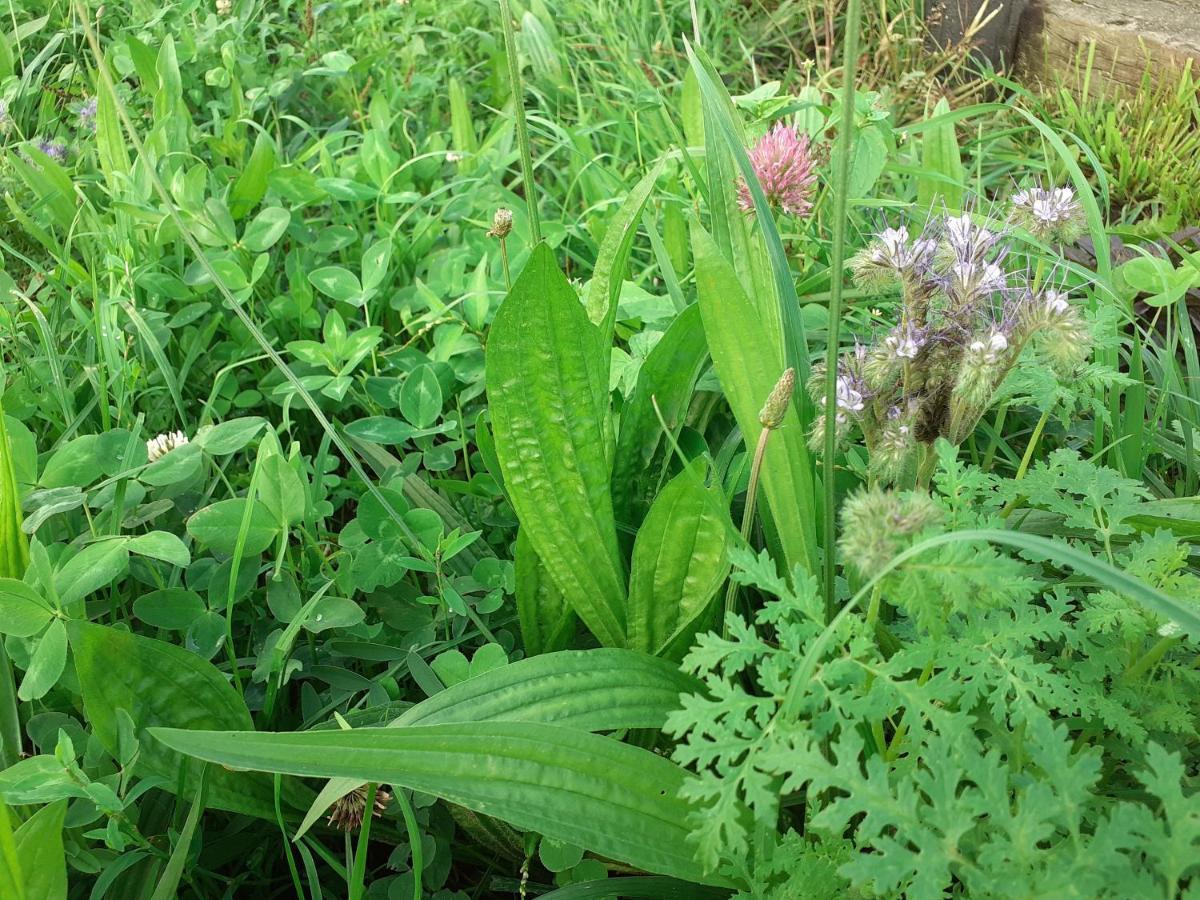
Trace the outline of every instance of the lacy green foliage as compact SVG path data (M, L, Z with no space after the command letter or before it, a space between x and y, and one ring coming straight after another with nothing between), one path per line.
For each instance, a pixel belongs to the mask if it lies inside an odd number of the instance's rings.
M751 621L733 616L728 640L705 634L685 661L685 668L704 680L707 692L687 697L667 728L681 738L674 758L697 773L685 792L699 806L691 821L701 858L754 886L752 896L939 896L952 889L970 896L1174 896L1200 868L1200 802L1185 766L1197 740L1195 650L1162 621L1127 599L1067 577L1044 564L965 543L937 547L902 564L879 583L883 613L846 616L823 651L814 643L824 629L815 583L797 572L789 586L766 555L734 552L735 580L769 598ZM1062 516L1102 544L1131 537L1126 521L1145 495L1136 483L1064 451L1017 483L1008 483L957 462L943 444L936 483L943 526L959 528L993 525L1006 496L1023 491L1034 505ZM1116 565L1180 599L1197 598L1200 582L1186 571L1187 550L1168 532L1142 535L1113 552Z

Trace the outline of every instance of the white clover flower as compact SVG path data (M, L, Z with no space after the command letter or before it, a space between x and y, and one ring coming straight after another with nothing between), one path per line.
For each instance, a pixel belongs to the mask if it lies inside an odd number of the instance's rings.
M445 155L445 161L452 164L456 164L460 162L464 159L464 154L456 151L447 151Z
M216 11L219 16L228 16L232 10L232 0L216 0L215 5Z
M181 430L162 434L146 442L148 462L154 462L161 458L171 451L188 443L188 438Z

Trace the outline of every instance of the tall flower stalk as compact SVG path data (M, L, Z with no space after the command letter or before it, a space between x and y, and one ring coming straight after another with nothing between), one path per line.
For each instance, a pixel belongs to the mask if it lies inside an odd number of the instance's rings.
M834 151L833 214L834 227L830 266L831 278L829 306L824 394L826 410L834 408L837 402L838 384L836 363L838 356L845 252L850 160L854 131L855 89L861 9L859 0L848 0L845 13L841 107L842 118ZM836 525L836 502L834 457L836 434L834 429L827 429L824 442L823 471L824 502L823 531L824 558L823 563L823 580L826 621L832 620L835 605Z
M508 66L519 150L522 169L523 191L529 213L531 241L535 245L541 241L540 223L533 175L532 154L525 114L523 85L509 0L499 0L503 34Z

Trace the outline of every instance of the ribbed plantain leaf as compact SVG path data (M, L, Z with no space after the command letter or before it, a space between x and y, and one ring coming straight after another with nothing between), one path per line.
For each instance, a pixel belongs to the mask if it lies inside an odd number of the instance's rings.
M660 755L601 736L564 727L531 723L491 722L393 728L295 733L216 732L152 729L153 736L174 750L227 766L304 776L341 776L418 790L552 838L569 842L647 871L710 884L724 882L697 863L685 823L691 806L679 797L686 772Z
M654 186L665 165L665 160L661 160L634 187L609 224L600 248L587 296L587 311L590 319L600 327L601 340L603 347L611 343L615 325L622 282L643 209Z
M531 657L567 648L577 628L578 618L553 582L522 529L518 534L514 552L515 592L520 630L526 654Z
M492 324L486 355L486 378L498 456L505 483L522 528L554 583L588 628L605 645L622 646L625 638L625 574L618 548L609 484L612 460L611 431L608 407L608 350L545 244L536 247Z
M662 727L668 714L678 708L679 694L699 692L702 686L670 663L633 650L599 648L587 650L561 651L519 661L457 684L413 706L394 722L398 726L485 721L533 721L591 731Z
M737 277L709 235L697 225L692 232L699 301L709 348L720 383L733 411L749 452L753 452L762 429L758 419L760 409L785 368L778 343L770 340ZM778 431L771 437L763 462L761 484L785 554L788 571L797 564L811 571L815 564L815 522L818 517L813 485L812 464L803 429L793 403Z
M127 711L139 731L156 724L192 728L251 729L252 721L244 700L212 664L181 647L105 626L72 620L67 628L87 717L97 738L112 754L118 751L118 708ZM272 820L276 819L271 781L261 776L226 771L211 771L206 781L206 805ZM183 797L194 796L198 785L198 766L190 765L181 785L179 775L180 757L155 742L143 739L137 765L139 774L165 778L165 790L181 789ZM285 785L285 799L301 809L308 805L309 795L295 784Z
M728 572L727 548L735 533L724 501L717 488L706 488L703 482L704 462L698 459L671 481L657 497L637 535L633 553L628 606L628 634L630 648L659 655L699 623Z
M940 197L951 211L961 209L964 191L965 173L953 121L944 121L926 128L922 141L920 173L917 178L918 205L929 210ZM935 119L947 114L951 111L947 100L943 98L936 103L932 115Z
M688 408L700 370L708 354L699 307L693 303L678 315L652 350L641 367L634 390L622 411L612 478L614 513L619 524L637 529L646 513L657 473L650 465L665 442L665 434L655 409L656 404L669 428L680 424Z
M589 650L549 653L517 662L453 686L413 706L389 726L498 721L538 722L591 731L609 731L630 728L660 728L670 712L678 708L680 694L697 692L701 686L670 663L628 650L599 648ZM317 795L298 832L303 834L335 800L357 787L362 782L334 778Z

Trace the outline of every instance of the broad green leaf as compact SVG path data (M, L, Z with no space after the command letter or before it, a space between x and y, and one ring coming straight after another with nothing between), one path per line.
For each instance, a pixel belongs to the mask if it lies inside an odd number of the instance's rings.
M24 897L28 900L60 900L67 896L67 871L62 836L68 801L60 800L38 810L16 830L13 837L16 853L24 880Z
M100 444L100 435L85 435L73 439L60 447L50 458L41 475L40 486L47 488L71 486L87 486L97 479L102 472L98 455Z
M207 607L201 597L193 591L182 588L167 588L148 593L139 597L134 601L133 612L138 619L152 626L169 630L185 630L194 620L207 611Z
M586 732L538 723L489 722L396 728L341 730L275 734L202 732L157 728L151 734L171 748L222 765L304 776L341 776L421 791L555 839L584 846L597 853L643 869L703 883L726 883L697 864L686 820L692 808L678 796L687 776L681 768L655 753Z
M186 568L191 562L190 553L181 539L172 533L164 531L154 531L129 538L126 546L130 552L164 561L181 568Z
M260 417L246 417L228 420L201 430L192 441L207 453L218 456L228 455L245 447L253 440L266 425L266 420Z
M269 207L259 212L246 228L241 241L246 249L256 253L267 251L282 237L291 221L290 211L282 207Z
M801 383L806 383L810 371L809 350L794 279L774 216L762 190L747 151L745 135L736 110L718 74L703 49L689 45L687 49L692 71L696 74L704 112L707 164L709 168L709 202L722 208L712 214L713 233L729 262L748 266L753 274L754 294L751 299L758 302L765 338L778 344L781 357L795 370ZM733 189L738 174L744 179L753 200L759 235L747 235L744 216L733 202ZM765 255L769 273L762 270L761 260ZM727 232L723 240L718 226Z
M940 196L947 207L951 211L961 209L965 182L965 175L953 121L944 120L926 129L922 139L921 154L921 172L917 178L918 205L930 210ZM936 104L933 111L933 117L942 116L950 112L949 102L943 97Z
M526 654L532 656L567 648L576 631L578 618L548 575L544 566L531 545L523 528L518 533L514 555L515 591L519 623Z
M47 602L35 591L24 583L12 578L0 578L0 634L11 635L18 637L30 637L40 632L55 614Z
M462 154L473 155L478 151L478 140L470 113L467 93L461 81L455 77L451 77L448 84L452 145L455 150Z
M61 619L55 619L38 640L30 659L29 665L17 693L18 698L23 701L28 701L40 699L53 688L61 676L65 667L67 652L67 638L66 629Z
M12 826L12 819L7 807L0 802L0 896L10 897L14 900L26 900L24 879L16 849Z
M735 533L719 488L706 488L703 482L705 463L699 459L674 478L656 498L636 537L631 568L628 614L629 647L658 656L677 640L691 638L730 569L726 553Z
M186 480L200 471L203 455L200 447L192 442L175 448L148 466L138 475L138 479L148 485L160 487L177 483Z
M666 163L664 158L642 178L629 194L607 227L597 258L587 295L587 310L589 318L600 328L601 347L611 344L616 319L622 282L642 212L653 188Z
M265 195L270 174L277 166L277 157L274 143L267 133L260 130L257 134L252 152L230 192L230 209L233 216L239 219L249 213L262 199Z
M612 452L607 389L608 351L546 245L538 245L494 319L486 353L486 377L498 457L512 504L535 552L547 563L547 572L577 614L604 645L619 646L625 642L625 576L618 548L609 485Z
M708 353L699 306L693 303L679 314L651 351L640 369L634 391L622 410L613 469L612 487L615 518L620 526L637 528L644 517L660 472L651 466L660 449L668 443L658 413L669 427L676 428L681 425L692 397L695 384Z
M669 713L678 707L678 696L700 690L695 681L678 670L675 665L635 651L612 648L597 648L588 650L566 650L521 660L459 683L411 707L393 723L398 726L495 721L523 721L553 724L593 731L661 727Z
M62 606L67 607L97 590L109 584L127 571L129 559L128 537L106 539L87 545L63 565L54 575L55 587Z
M629 728L661 728L668 714L678 707L680 696L701 690L698 684L673 664L639 653L620 649L599 648L583 651L561 651L521 660L437 692L389 723L389 727L494 721L539 722L592 731L611 731ZM332 803L361 783L351 779L335 778L323 789L299 829L302 834Z
M235 553L247 503L247 498L234 498L215 503L196 512L187 522L187 530L195 539L219 554L231 556ZM253 504L242 552L243 557L259 554L271 545L279 530L278 524L265 505L256 500Z
M183 796L194 796L199 783L198 768L145 735L145 729L155 726L201 729L249 730L253 725L242 697L215 667L197 655L175 645L112 628L74 620L67 626L86 713L94 735L111 754L117 754L119 729L116 710L124 709L136 725L141 746L136 769L143 776L165 778L164 789L174 792L181 787ZM209 806L274 820L273 786L267 778L222 770L210 770L206 779L206 800ZM180 765L186 764L181 786Z
M710 352L719 379L740 428L748 453L753 453L762 430L758 417L760 409L785 369L777 345L767 339L761 322L734 272L707 233L697 226L692 232L699 301ZM772 434L764 458L760 482L782 544L787 570L799 565L812 572L816 558L815 523L819 516L814 492L812 463L800 419L792 403L781 427Z
M271 452L258 461L258 497L283 530L302 520L305 513L306 493L304 484L296 470L277 452Z
M357 305L361 300L362 289L358 279L353 273L344 268L336 266L328 266L315 270L309 274L309 282L324 294L335 300Z
M436 422L442 410L443 396L440 384L432 366L424 364L415 368L406 378L400 392L400 407L402 413L409 423L418 428L427 428Z

